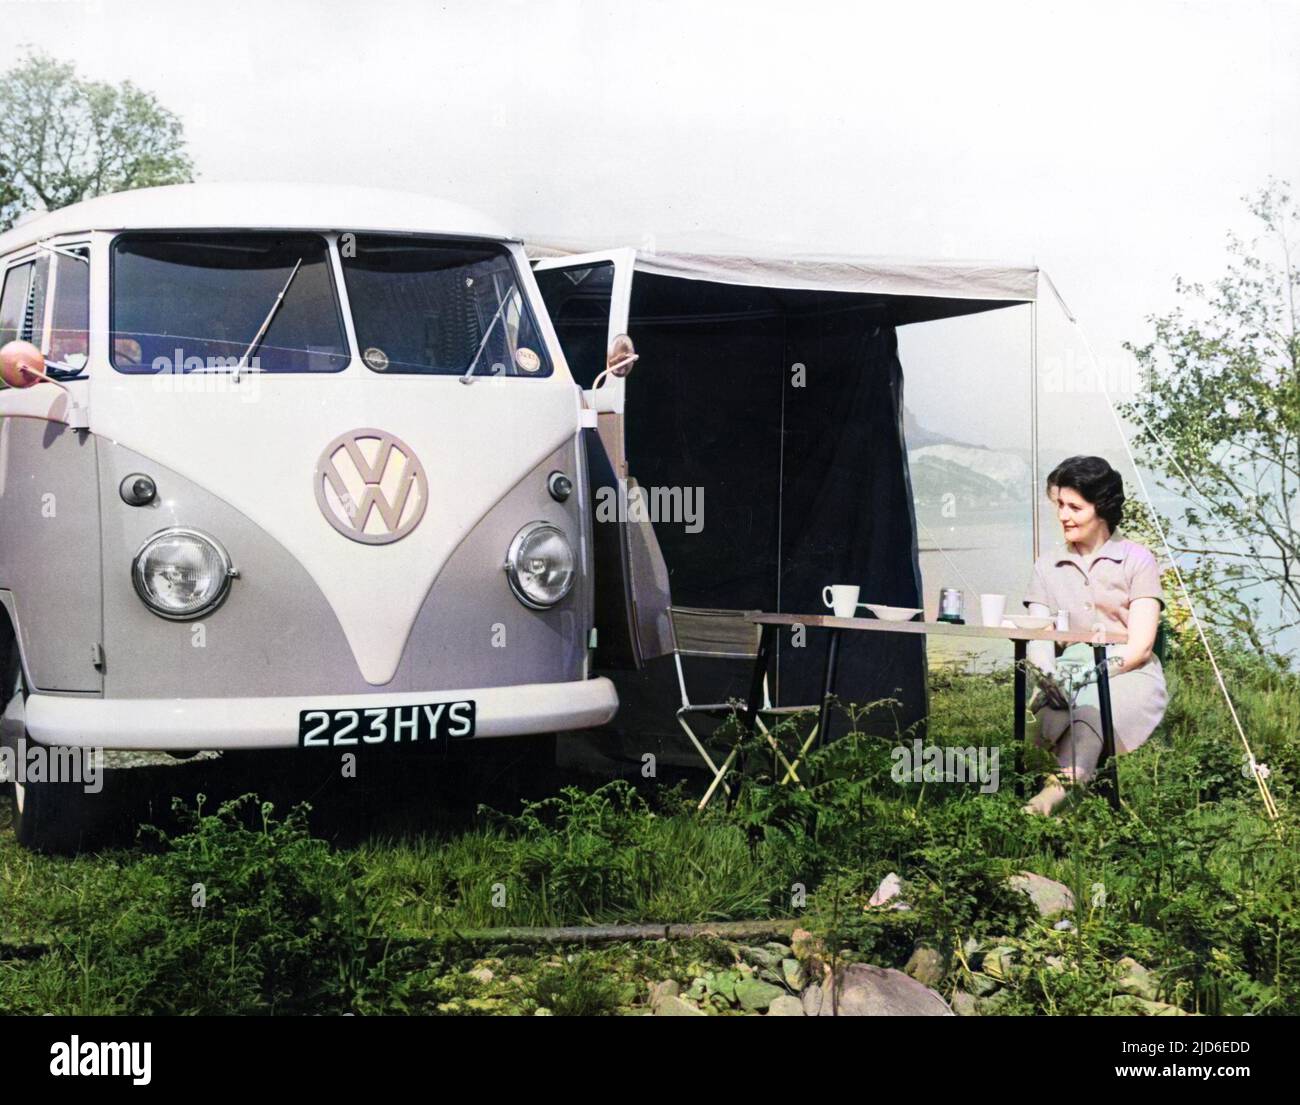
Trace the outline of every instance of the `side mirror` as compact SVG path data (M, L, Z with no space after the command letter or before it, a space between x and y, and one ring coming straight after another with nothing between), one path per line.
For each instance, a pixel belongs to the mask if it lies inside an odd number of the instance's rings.
M629 375L635 362L638 358L631 338L625 334L620 334L614 338L608 351L606 371L617 377L625 377Z
M36 346L28 342L15 340L4 345L0 350L0 377L10 388L25 388L46 380L44 356Z

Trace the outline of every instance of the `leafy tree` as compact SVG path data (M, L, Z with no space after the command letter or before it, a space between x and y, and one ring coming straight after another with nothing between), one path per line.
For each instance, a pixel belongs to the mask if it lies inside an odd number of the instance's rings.
M1176 279L1176 290L1188 303L1165 315L1148 317L1155 334L1145 346L1126 345L1144 371L1144 387L1134 402L1123 405L1123 415L1136 425L1134 443L1159 473L1161 484L1185 497L1181 523L1171 527L1170 547L1193 558L1187 582L1202 599L1198 604L1203 620L1228 638L1269 653L1271 634L1300 624L1300 509L1292 506L1300 491L1300 321L1297 309L1296 227L1300 227L1300 211L1287 183L1273 181L1246 202L1258 222L1257 236L1247 241L1228 235L1230 261L1226 274L1210 285Z
M77 78L74 65L37 53L0 75L0 204L0 230L10 225L23 209L42 206L51 210L105 193L192 180L193 165L185 150L181 121L150 94L127 81L117 85Z

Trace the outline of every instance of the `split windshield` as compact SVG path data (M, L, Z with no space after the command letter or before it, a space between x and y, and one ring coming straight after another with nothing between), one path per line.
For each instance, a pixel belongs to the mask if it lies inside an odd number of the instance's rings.
M240 365L246 370L279 373L340 371L351 361L324 238L318 235L277 233L211 234L124 234L114 242L112 274L112 359L117 370L128 373L229 371Z
M543 377L551 374L551 364L518 284L512 257L505 247L493 244L468 244L393 235L344 235L339 247L357 338L363 361L375 372L406 374Z

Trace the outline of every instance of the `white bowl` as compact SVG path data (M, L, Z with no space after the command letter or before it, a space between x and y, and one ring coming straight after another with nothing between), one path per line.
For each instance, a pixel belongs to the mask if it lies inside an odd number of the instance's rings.
M921 609L915 608L905 608L876 604L869 604L863 603L864 607L872 612L878 619L890 621L908 621L918 614L922 613Z
M1050 616L1018 615L1004 615L1003 626L1008 627L1029 630L1035 630L1052 628L1056 620Z

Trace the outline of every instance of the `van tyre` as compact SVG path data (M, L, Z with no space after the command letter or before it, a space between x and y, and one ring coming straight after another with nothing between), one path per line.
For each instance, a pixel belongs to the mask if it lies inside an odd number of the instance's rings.
M19 844L32 851L55 854L74 854L91 843L92 815L105 794L87 795L79 781L28 781L21 784L15 776L4 786L10 795L12 827ZM0 744L11 751L7 758L16 772L20 758L32 744L25 727L25 706L29 692L19 667L12 661L3 686L9 688L0 723Z

